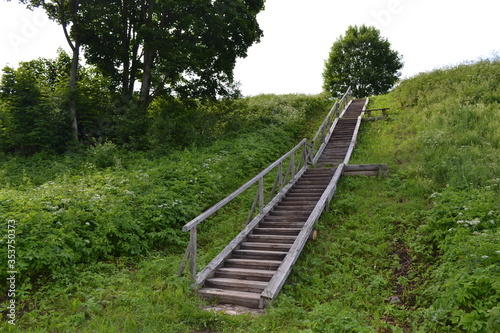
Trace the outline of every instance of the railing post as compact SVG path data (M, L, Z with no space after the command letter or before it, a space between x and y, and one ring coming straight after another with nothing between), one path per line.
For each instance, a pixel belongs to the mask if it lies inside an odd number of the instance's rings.
M283 164L281 161L278 167L279 186L280 191L280 193L283 188Z
M290 163L291 167L291 179L294 179L295 177L295 152L293 155L292 153L290 157L291 159Z
M262 176L259 180L259 212L262 213L263 213L264 209L264 183L263 178Z
M196 262L197 242L197 228L195 225L190 231L190 269L191 277L195 282L196 278Z

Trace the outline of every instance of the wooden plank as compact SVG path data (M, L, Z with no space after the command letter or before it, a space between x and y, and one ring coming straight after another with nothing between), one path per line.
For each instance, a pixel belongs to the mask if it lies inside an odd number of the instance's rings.
M387 170L388 168L387 164L351 164L349 165L345 165L344 170L344 172L357 171L372 171Z
M206 281L210 288L222 288L225 290L234 290L239 291L256 293L260 293L264 290L267 285L267 282L263 281L250 280L246 280L227 278L211 278Z
M225 275L230 276L236 276L240 279L244 279L259 278L270 280L276 271L272 270L262 270L252 269L236 268L232 268L222 267L217 270L217 274Z
M252 259L230 258L232 259L227 259L226 264L234 266L238 266L241 268L248 268L252 267L256 269L263 269L261 270L269 269L274 270L278 268L281 264L283 262L280 260L271 260L265 259L267 260Z
M347 171L342 175L347 176L377 176L381 173L378 171Z
M386 108L382 108L372 109L368 109L364 111L368 112L374 111L387 110L391 108L388 107Z
M358 165L345 165L343 175L348 176L355 176L359 175L372 176L379 176L383 175L387 173L388 168L387 164L362 164Z
M260 301L260 293L253 293L238 291L231 291L213 288L205 288L199 291L199 293L202 297L215 299L223 303L230 303L234 302L241 305L253 308L258 308Z
M196 265L196 259L197 253L196 255L197 249L197 228L195 227L190 230L190 245L189 243L190 249L190 269L191 277L193 281L196 279L196 270L197 272Z
M336 185L342 174L344 164L340 164L325 191L318 202L315 208L307 220L306 223L293 244L283 262L261 295L264 300L261 304L261 306L266 303L265 300L270 300L275 298L281 289L291 271L291 269L304 247L312 231L315 224L324 210L328 200L336 189Z

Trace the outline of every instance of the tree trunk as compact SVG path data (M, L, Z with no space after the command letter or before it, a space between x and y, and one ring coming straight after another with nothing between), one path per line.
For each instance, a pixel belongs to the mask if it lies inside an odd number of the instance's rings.
M80 43L77 35L74 42L73 54L71 67L69 87L69 110L71 119L73 136L76 141L78 141L78 127L76 105L76 88L77 76L79 60L79 55Z
M75 140L78 141L78 128L76 104L76 91L77 75L79 62L80 42L78 34L77 32L73 42L67 28L69 23L64 14L65 12L65 1L58 2L59 7L61 24L67 41L72 50L72 59L70 75L69 90L69 111L71 119L72 133ZM71 0L70 4L70 12L73 25L78 25L77 13L78 13L79 0Z
M143 76L142 81L139 101L141 105L146 110L150 102L150 94L152 78L152 73L153 65L155 54L155 50L145 49L144 54L144 61Z
M156 55L156 50L150 46L150 42L144 39L144 56L143 75L140 93L139 102L140 105L145 111L149 105L150 101L150 94L152 79L152 72L154 64L154 60ZM146 20L146 26L151 26L155 0L148 0L148 4Z

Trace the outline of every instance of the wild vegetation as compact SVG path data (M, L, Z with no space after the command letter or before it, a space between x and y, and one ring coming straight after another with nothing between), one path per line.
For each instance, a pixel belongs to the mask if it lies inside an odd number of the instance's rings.
M0 212L2 223L0 265L7 266L7 220L17 220L16 249L18 276L16 297L17 307L16 327L2 321L5 331L44 332L484 332L500 332L500 265L499 201L500 187L500 81L500 61L487 60L429 72L401 82L390 94L371 98L370 108L391 107L387 120L363 123L351 163L388 163L391 174L380 178L343 178L329 211L320 219L318 240L308 243L278 299L261 316L234 316L202 310L206 303L193 295L188 277L176 275L189 236L180 232L183 224L223 197L298 142L302 136L311 136L332 103L325 96L267 95L206 105L181 103L173 98L155 102L152 113L160 115L168 108L175 111L172 118L157 119L146 137L156 149L132 151L113 141L103 141L78 152L61 154L37 153L27 157L4 155L0 163ZM199 267L208 262L243 226L239 201L226 208L199 232ZM5 315L9 299L3 298L2 311Z

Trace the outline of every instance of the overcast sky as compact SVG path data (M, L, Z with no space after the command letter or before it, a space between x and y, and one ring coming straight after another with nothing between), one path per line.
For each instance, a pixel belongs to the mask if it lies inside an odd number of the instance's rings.
M296 93L316 94L322 91L322 74L325 60L333 43L349 26L366 24L377 27L395 50L402 54L405 65L402 71L403 77L409 77L421 72L483 57L490 57L500 50L500 0L459 1L452 0L266 0L266 9L257 16L264 35L260 42L249 49L247 58L238 60L234 76L241 84L243 95L255 95L261 93L273 93L277 94ZM47 19L43 10L31 12L14 0L10 2L0 0L0 69L7 65L16 66L19 61L27 61L41 57L55 58L58 47L69 50L61 28Z

